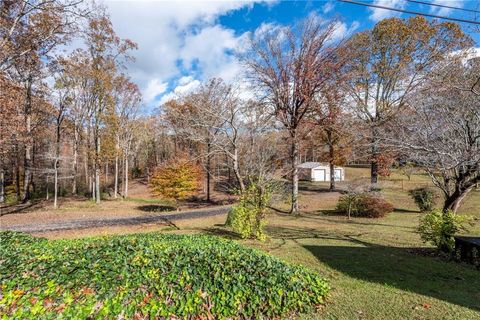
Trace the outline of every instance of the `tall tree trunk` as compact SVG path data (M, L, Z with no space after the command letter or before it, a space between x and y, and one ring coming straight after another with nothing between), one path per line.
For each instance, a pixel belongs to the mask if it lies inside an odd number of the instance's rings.
M336 187L335 182L335 166L331 160L329 164L330 168L330 185L329 189L330 191L334 191Z
M298 163L299 161L297 135L295 131L291 133L292 142L291 149L291 153L292 175L292 192L291 197L292 195L291 202L292 200L291 209L290 213L298 213L299 208L298 197L298 180L299 182L298 173Z
M138 151L132 153L133 161L133 169L138 168ZM133 176L131 177L135 178L138 176L133 177Z
M15 167L14 168L15 182L16 200L19 201L21 200L20 180L20 157L19 153L18 142L16 141L14 146L15 150L15 158L14 163Z
M236 178L239 184L240 190L241 193L243 194L245 190L245 187L244 182L240 174L239 168L238 157L238 152L237 148L234 149L233 162L233 170ZM230 179L230 170L229 172L229 181ZM228 162L228 157L227 160Z
M74 130L74 138L73 159L73 173L72 190L72 194L75 195L77 194L77 183L78 163L78 154L79 136L77 128L77 124L75 121Z
M31 160L32 158L33 141L31 125L32 92L32 80L29 78L26 90L26 98L24 111L25 113L25 123L26 135L25 144L24 167L24 178L23 193L22 202L28 202L30 199L30 186L32 179L32 175L33 175L31 166L32 166Z
M54 161L54 207L55 209L58 208L58 187L58 159L57 157Z
M128 197L128 185L129 179L128 175L129 171L129 168L128 153L125 157L125 175L124 192L124 196L125 198Z
M98 205L101 201L101 197L100 182L100 168L97 164L96 166L95 173L95 184L96 198L96 202Z
M229 163L229 158L228 154L225 154L225 161L227 165L227 180L229 185L231 182L231 171L232 171L230 166Z
M334 166L335 153L333 141L332 132L331 130L327 130L327 141L329 141L328 145L329 147L329 156L330 176L330 189L331 191L335 190L335 164Z
M84 164L85 183L85 186L89 189L87 190L91 193L89 169L89 162L87 157L85 157Z
M32 146L32 156L31 167L34 168L35 168L35 162L36 148L37 144L34 142ZM33 172L32 171L31 183L30 183L32 191L35 192L36 192L36 182L34 178Z
M210 142L207 142L207 150L206 169L206 176L207 180L206 184L206 201L209 202L211 201L210 191L211 177L211 154L210 156L211 150L211 146Z
M115 161L115 168L114 187L114 198L117 198L118 192L118 170L119 172L118 163L119 142L119 138L117 134L116 144Z
M93 181L91 172L88 172L87 175L87 182L89 193L90 193L93 200L95 199L95 196L93 186Z
M125 178L125 156L126 155L122 154L121 163L121 173L120 175L121 179L119 183L119 190L122 190L124 187L125 181L124 176ZM124 195L121 191L120 193L122 196L123 199Z
M93 172L90 177L90 187L92 196L92 200L95 201L96 201L96 194L95 183L96 185L95 180L95 175Z
M118 192L118 155L116 155L115 158L115 168L114 185L114 198L117 198Z
M461 189L457 187L455 191L449 196L445 198L443 207L443 211L451 210L452 211L456 213L462 202L469 193L474 188L475 184L473 184L465 189Z
M88 187L88 189L93 199L93 194L92 181L91 172L90 170L92 169L91 164L92 166L91 159L91 130L92 122L90 117L89 119L87 129L87 148L85 148L85 162L84 160L85 168L85 182Z
M0 203L4 203L5 201L5 173L3 168L0 168Z
M47 174L46 179L46 200L49 200L49 177Z
M100 142L99 129L97 125L95 136L96 134L95 141L95 148L96 152L95 159L95 182L96 200L97 205L101 202L100 181Z
M57 117L56 139L55 144L55 149L54 170L54 209L58 208L58 165L60 153L60 149L61 127L61 113L58 119Z
M378 130L374 125L372 128L371 135L372 133L371 142L371 189L375 189L377 188L378 180L378 165L379 147L379 143Z

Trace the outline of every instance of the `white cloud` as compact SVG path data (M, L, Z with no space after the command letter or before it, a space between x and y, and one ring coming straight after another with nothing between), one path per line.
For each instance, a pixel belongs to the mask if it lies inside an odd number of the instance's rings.
M185 76L181 77L178 81L178 84L181 85L185 85L193 81L195 79L191 76Z
M391 10L379 8L370 8L371 14L369 17L371 21L377 22L383 19L391 17L400 15L400 13ZM375 0L372 4L393 8L400 9L404 9L406 5L406 1L404 0Z
M326 3L322 6L323 13L327 14L333 10L335 5L334 4L332 1L330 1Z
M431 0L432 4L443 5L447 5L451 7L455 7L462 8L464 4L464 1L460 0ZM448 15L452 10L453 9L449 8L430 6L430 13L440 15Z
M350 26L350 27L344 22L338 22L335 29L332 34L330 38L331 41L338 41L346 39L349 36L361 25L358 21L353 21Z
M185 94L187 94L193 91L200 86L201 82L199 80L195 79L191 76L185 76L180 78L177 82L177 86L171 91L167 93L162 96L159 102L159 105L163 105L165 103L169 101L177 98Z
M158 79L153 79L148 82L148 83L146 88L142 92L144 100L147 102L151 102L152 101L158 96L163 93L164 93L168 86L168 82L162 82Z
M218 17L238 9L253 6L254 1L112 1L104 0L117 34L123 38L128 38L138 43L139 49L133 54L137 60L127 66L128 72L132 78L140 87L145 96L145 101L150 107L154 106L162 85L168 83L170 84L186 73L194 73L200 78L215 77L224 77L226 81L233 79L240 69L238 65L231 56L231 51L235 49L242 35L238 36L233 31L218 24Z
M185 43L178 56L183 60L183 64L187 69L191 69L195 65L204 71L204 78L221 77L226 81L231 81L236 77L239 71L236 60L230 53L236 49L239 39L235 35L233 30L226 29L219 25L206 27L196 34L187 35L185 39Z

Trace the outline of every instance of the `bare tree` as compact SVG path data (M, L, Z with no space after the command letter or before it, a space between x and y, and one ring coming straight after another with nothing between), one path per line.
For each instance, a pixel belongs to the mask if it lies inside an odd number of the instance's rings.
M210 202L211 194L212 166L211 163L213 155L220 153L227 152L227 155L235 160L239 156L235 154L235 150L230 151L225 144L225 138L229 139L230 143L235 143L238 133L238 128L236 127L237 115L236 103L235 99L232 95L232 90L231 86L227 85L220 79L213 79L203 84L196 90L175 101L171 101L165 105L165 118L170 125L175 128L177 134L186 139L200 144L203 149L203 153L202 157L206 173L206 199Z
M335 166L345 164L352 151L353 138L352 137L352 127L353 123L351 115L345 109L347 102L346 95L341 89L339 83L343 79L332 81L328 85L317 98L315 106L308 118L312 123L315 140L323 144L321 148L326 145L328 149L327 154L325 157L328 161L330 168L330 190L335 190Z
M379 168L379 160L382 156L381 134L384 126L388 125L406 107L408 99L431 73L441 61L446 59L448 52L462 48L471 43L468 37L463 33L458 25L445 22L428 21L423 17L417 16L405 20L394 18L382 20L371 30L366 30L355 35L347 42L347 52L351 53L343 72L350 74L345 83L345 89L349 94L352 108L369 133L369 141L371 168L371 183L374 188L378 182Z
M100 133L107 108L112 108L113 102L112 96L114 75L122 64L122 59L129 59L128 51L136 48L136 44L129 40L122 40L115 34L112 24L106 15L100 10L97 16L89 20L89 26L85 33L85 41L87 46L90 59L90 71L89 104L91 108L92 133L94 148L94 160L93 164L94 186L92 196L99 204L101 195L100 184L101 148Z
M89 15L91 9L83 4L84 0L5 0L0 3L0 71L4 72L16 64L19 59L34 54L44 57L53 49L59 45L65 43L71 36L73 32L77 30L80 19Z
M27 203L30 199L30 189L33 178L33 165L32 160L33 156L34 134L33 135L34 129L33 117L34 113L32 101L34 96L40 92L42 86L40 82L44 76L43 71L44 65L39 57L33 52L21 56L21 59L17 59L14 69L10 74L14 74L14 78L23 85L25 94L23 104L24 128L24 171L23 192L22 201Z
M54 209L58 208L58 191L59 169L59 164L61 157L60 150L61 152L61 143L62 139L63 123L67 114L69 106L72 102L72 98L71 91L73 88L69 82L69 76L65 72L65 70L59 70L54 89L56 111L55 118L55 137L53 162L54 176ZM62 64L68 63L66 60ZM61 64L59 67L62 68Z
M137 125L134 121L139 109L141 99L141 95L138 87L122 74L114 80L114 88L113 95L115 102L115 107L114 114L112 115L114 123L115 139L115 169L114 182L114 196L116 199L119 191L119 156L122 155L122 159L125 170L124 171L123 185L124 189L123 194L124 198L128 196L128 184L129 158L131 149L132 141L134 137L134 127Z
M337 26L336 22L321 21L317 16L312 16L293 27L277 28L267 30L253 36L250 51L242 58L248 70L248 76L254 88L264 95L265 101L290 135L291 150L290 154L292 183L292 203L291 212L298 212L298 193L299 135L299 128L304 122L304 117L312 108L314 99L334 72L336 64L334 57L335 47L333 40L333 34Z
M409 151L410 159L424 168L430 176L435 186L441 189L444 195L444 201L443 210L457 210L466 196L480 181L480 93L478 79L480 72L480 58L464 59L451 57L449 64L445 67L422 88L413 100L408 114L403 117L397 132L401 133L397 142L401 146Z

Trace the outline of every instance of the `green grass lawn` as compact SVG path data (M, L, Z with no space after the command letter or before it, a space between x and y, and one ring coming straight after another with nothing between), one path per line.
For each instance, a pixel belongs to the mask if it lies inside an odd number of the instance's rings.
M427 175L413 175L410 181L395 171L390 177L381 181L382 193L395 206L395 211L380 219L355 218L349 221L344 216L331 215L340 194L327 191L329 183L301 183L300 202L302 213L296 217L284 212L288 204L279 202L274 205L277 210L268 215L267 231L269 238L264 242L241 240L221 225L224 217L212 217L181 222L181 230L161 231L167 233L196 234L206 234L234 239L240 243L266 252L288 262L305 266L327 280L331 288L326 305L318 312L304 314L293 318L312 319L480 319L480 271L471 265L449 261L436 255L432 247L422 242L416 230L421 215L407 192L416 186L432 184ZM460 213L467 213L477 217L477 225L469 232L480 236L480 191L476 190L468 196L460 209ZM368 178L368 169L358 168L347 168L346 175L348 179Z
M270 217L270 225L268 229L271 239L264 243L245 241L251 246L259 248L288 261L302 264L318 272L327 279L333 288L327 305L322 313L303 317L307 319L474 319L480 317L480 282L479 271L468 265L445 261L437 257L425 256L412 252L423 245L414 230L418 215L410 213L394 213L384 219L372 221L365 219L356 219L350 222L342 218L317 215L305 215L298 218L281 216Z
M427 244L422 243L416 231L420 214L407 192L410 188L431 183L427 175L414 175L410 181L395 172L389 179L382 179L383 193L388 200L394 204L396 211L381 219L368 219L356 218L350 221L343 217L324 214L334 207L334 202L325 190L329 183L303 183L301 202L305 210L298 218L287 214L272 214L269 218L268 232L271 238L265 243L244 241L250 245L292 262L299 263L317 271L328 279L333 287L329 302L322 313L307 315L303 319L480 319L480 271L469 265L449 261L432 255L433 249ZM470 233L480 235L480 191L474 191L468 197L459 212L474 215L477 219L477 223ZM368 177L368 169L347 168L347 176Z

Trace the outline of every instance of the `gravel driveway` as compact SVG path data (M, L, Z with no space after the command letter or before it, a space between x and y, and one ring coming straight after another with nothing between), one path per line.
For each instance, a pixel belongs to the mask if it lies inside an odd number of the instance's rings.
M171 213L160 213L157 215L144 216L120 218L107 218L99 219L77 220L71 220L59 222L39 223L32 224L12 225L4 227L0 225L0 230L9 230L35 233L36 232L46 232L64 230L71 230L92 228L114 226L124 226L157 223L162 223L175 226L174 221L181 220L216 216L226 214L230 208L230 206L223 206L215 208L209 208L198 210L194 210Z

